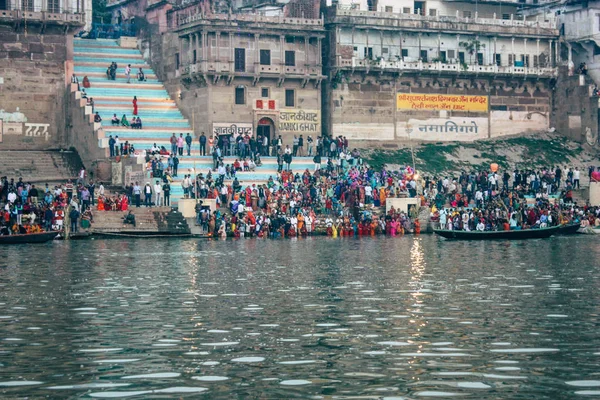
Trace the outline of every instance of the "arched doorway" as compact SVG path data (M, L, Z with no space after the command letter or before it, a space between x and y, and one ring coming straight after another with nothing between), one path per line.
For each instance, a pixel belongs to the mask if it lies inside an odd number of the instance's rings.
M256 131L257 133L257 140L259 136L269 139L267 140L270 145L275 136L275 127L274 123L272 119L268 117L262 117L258 122ZM268 145L263 151L263 155L268 155L266 152L268 148Z

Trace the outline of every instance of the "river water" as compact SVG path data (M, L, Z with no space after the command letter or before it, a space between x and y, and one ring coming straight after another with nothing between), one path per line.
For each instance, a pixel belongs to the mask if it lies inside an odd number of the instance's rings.
M0 398L170 398L279 399L310 398L412 399L457 396L482 399L568 399L600 396L600 294L600 239L576 236L519 242L452 242L426 235L419 237L332 239L323 237L293 240L102 240L59 242L41 245L0 247Z

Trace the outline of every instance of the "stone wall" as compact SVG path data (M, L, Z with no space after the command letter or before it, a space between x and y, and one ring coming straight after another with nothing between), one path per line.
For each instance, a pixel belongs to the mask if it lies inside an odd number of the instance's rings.
M65 107L65 83L69 79L66 71L69 67L68 59L72 59L72 35L65 35L64 28L48 26L44 34L38 33L33 29L25 33L16 33L11 25L0 25L0 78L4 79L0 86L0 110L4 110L4 115L0 116L4 121L0 149L41 149L56 148L65 144L63 139ZM18 122L7 122L11 120Z
M99 123L94 123L93 118L92 107L86 105L85 99L80 99L80 93L76 91L76 84L70 84L67 97L66 122L66 127L64 137L66 146L76 148L83 164L94 177L95 180L107 182L111 181L111 171L110 162L107 158L108 154L108 144Z
M569 76L566 66L560 69L560 71L554 90L554 96L552 104L552 125L561 134L573 140L595 146L598 145L598 127L600 116L598 109L598 97L591 96L591 91L594 85L592 81L588 78L577 75Z
M382 74L355 73L337 74L333 84L327 86L324 105L324 125L330 120L329 131L333 136L342 135L366 145L376 142L385 142L389 145L409 139L427 141L468 141L545 130L549 127L549 117L551 92L546 81L524 81L520 79L470 79L454 77L437 77L409 75L399 77ZM397 105L397 94L478 96L489 104L481 109L466 111L447 110L409 109Z

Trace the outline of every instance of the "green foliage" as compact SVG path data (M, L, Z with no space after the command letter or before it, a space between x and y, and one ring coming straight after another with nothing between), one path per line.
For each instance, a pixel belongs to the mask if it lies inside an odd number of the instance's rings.
M401 149L394 151L374 151L365 156L367 163L371 166L376 169L381 169L383 166L392 164L405 165L412 165L412 158L410 149Z
M107 0L92 0L93 20L94 23L103 23L107 24L111 22L111 13L106 11Z

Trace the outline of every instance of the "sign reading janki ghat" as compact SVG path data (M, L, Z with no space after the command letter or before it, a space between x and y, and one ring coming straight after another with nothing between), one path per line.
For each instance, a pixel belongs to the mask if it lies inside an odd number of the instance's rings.
M298 133L312 133L316 134L320 133L320 112L317 110L300 110L295 109L291 110L282 110L279 114L279 129L281 132Z
M488 96L462 95L425 94L412 93L397 93L397 110L435 110L482 112L488 112Z

